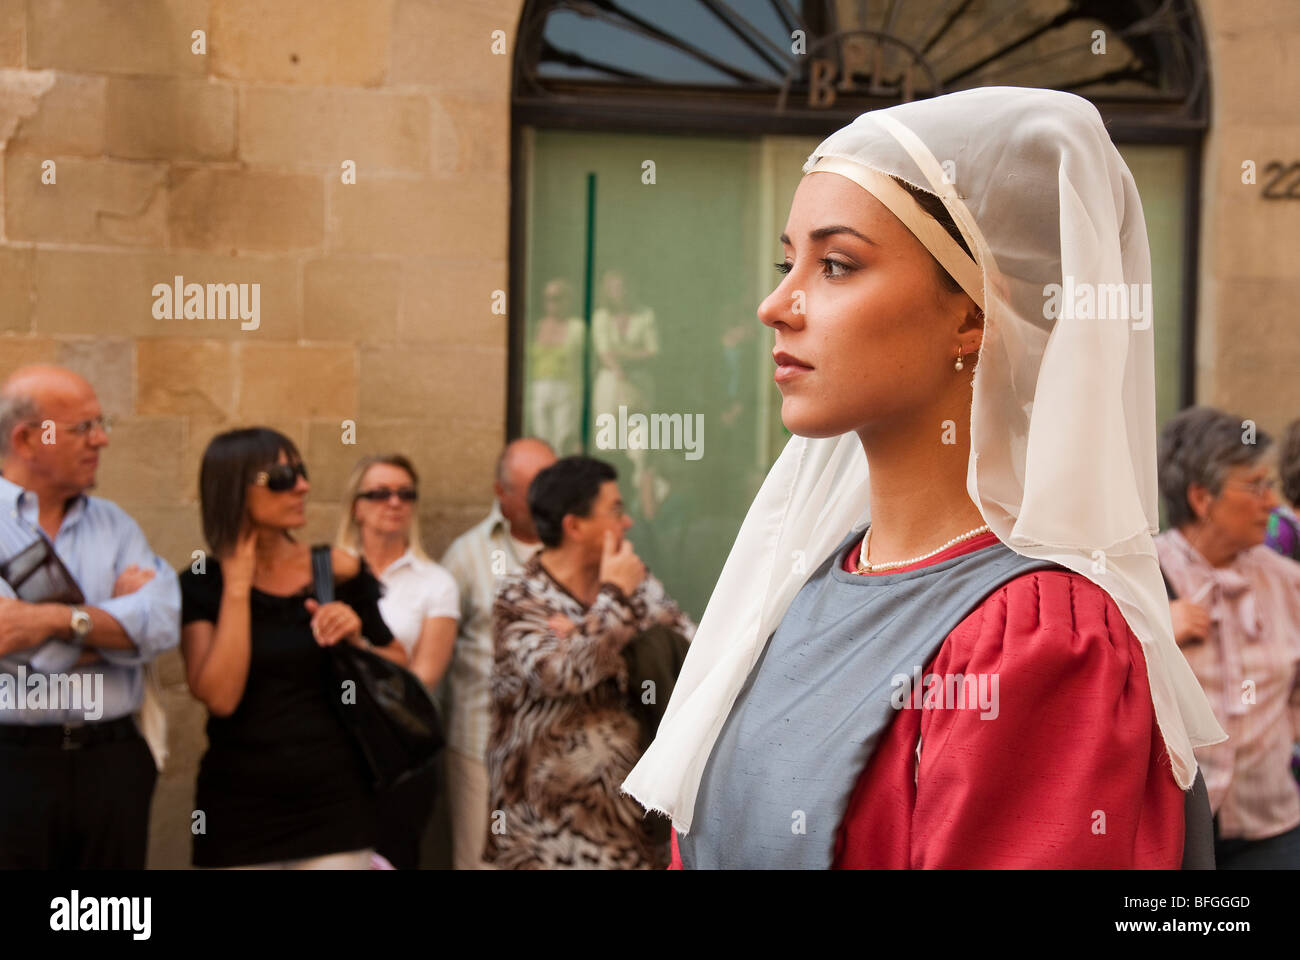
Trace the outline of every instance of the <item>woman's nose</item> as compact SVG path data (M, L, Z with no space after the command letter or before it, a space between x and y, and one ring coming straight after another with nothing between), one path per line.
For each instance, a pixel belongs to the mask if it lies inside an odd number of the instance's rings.
M757 312L758 317L765 326L774 327L780 322L793 327L800 326L803 312L794 309L797 300L802 300L802 291L794 289L787 278L761 302Z

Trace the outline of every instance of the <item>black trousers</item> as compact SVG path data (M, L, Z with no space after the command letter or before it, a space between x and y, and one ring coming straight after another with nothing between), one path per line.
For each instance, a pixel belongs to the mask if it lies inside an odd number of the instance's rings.
M1219 836L1217 815L1214 820L1215 848L1217 869L1223 870L1244 869L1300 869L1300 825L1278 835L1257 840L1249 840L1241 838L1223 838Z
M145 868L150 807L158 772L149 749L129 718L95 726L96 731L46 727L23 730L0 727L0 869L68 870Z
M419 868L422 837L429 824L437 798L441 791L441 776L442 764L440 759L423 772L397 787L381 792L378 799L379 821L379 834L375 849L399 870L414 870Z

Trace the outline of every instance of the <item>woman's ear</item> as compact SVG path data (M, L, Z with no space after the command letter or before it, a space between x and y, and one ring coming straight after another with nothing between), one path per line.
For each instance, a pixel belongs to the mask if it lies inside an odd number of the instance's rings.
M984 313L969 296L964 296L965 308L960 325L957 331L958 339L963 355L978 354L982 341L984 326Z
M1186 499L1193 512L1199 521L1204 521L1208 514L1210 505L1214 497L1207 488L1199 484L1192 484L1187 487Z

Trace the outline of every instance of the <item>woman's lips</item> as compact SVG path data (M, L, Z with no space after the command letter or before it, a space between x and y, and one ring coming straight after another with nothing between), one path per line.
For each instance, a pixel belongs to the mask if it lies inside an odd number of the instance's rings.
M777 350L773 352L773 360L777 365L777 369L774 374L774 380L778 383L785 382L813 368L808 364L782 350Z
M788 381L805 373L811 372L812 368L795 364L783 364L777 367L773 378L775 382L780 383Z

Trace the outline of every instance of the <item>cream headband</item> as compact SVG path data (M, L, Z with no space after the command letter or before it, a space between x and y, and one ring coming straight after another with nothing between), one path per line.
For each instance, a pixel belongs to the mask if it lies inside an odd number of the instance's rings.
M863 164L842 157L822 156L808 172L828 172L840 175L856 183L878 200L906 226L980 308L984 310L983 276L979 266L957 243L940 223L925 212L913 197L891 177Z

